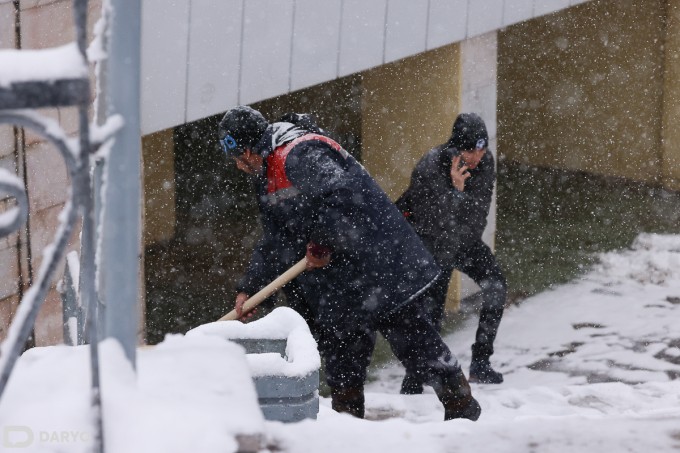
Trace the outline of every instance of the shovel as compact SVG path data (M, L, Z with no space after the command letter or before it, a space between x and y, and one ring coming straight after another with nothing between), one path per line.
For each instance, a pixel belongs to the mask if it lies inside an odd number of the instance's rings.
M249 312L282 287L296 277L306 269L306 258L302 258L299 262L294 265L274 280L258 292L244 302L242 311L242 315ZM240 319L235 309L234 309L219 319L219 321L235 320Z

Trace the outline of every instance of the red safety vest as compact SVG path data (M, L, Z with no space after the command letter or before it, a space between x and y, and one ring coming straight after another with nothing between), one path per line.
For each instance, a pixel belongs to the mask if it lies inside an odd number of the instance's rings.
M310 140L315 140L323 142L327 144L340 153L345 159L348 154L337 142L325 136L317 134L306 134L295 139L287 144L277 147L267 158L267 194L274 194L284 189L292 188L292 184L285 173L285 163L288 155L293 148L299 143Z

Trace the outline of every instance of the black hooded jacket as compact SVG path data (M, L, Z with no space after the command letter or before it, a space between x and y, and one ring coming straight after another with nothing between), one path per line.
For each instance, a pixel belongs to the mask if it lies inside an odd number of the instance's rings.
M453 186L450 175L451 163L458 150L447 144L443 144L429 151L417 164L412 174L410 185L396 203L420 236L439 264L446 267L452 266L452 260L465 246L481 238L487 222L495 179L495 165L493 156L488 149L477 167L469 172L471 176L465 181L465 189L462 193Z
M289 188L273 192L272 187L276 182L272 175L273 160L286 144L307 134L306 130L288 123L273 123L258 144L257 152L265 157L263 173L255 180L264 234L254 249L249 268L239 286L240 291L252 294L305 255L307 243L312 242L331 250L331 263L325 267L305 272L296 278L319 323L341 328L350 325L356 327L377 316L385 315L414 299L426 289L438 275L440 270L418 236L404 219L402 215L360 163L343 150L339 150L320 139L301 141L291 148L282 166Z

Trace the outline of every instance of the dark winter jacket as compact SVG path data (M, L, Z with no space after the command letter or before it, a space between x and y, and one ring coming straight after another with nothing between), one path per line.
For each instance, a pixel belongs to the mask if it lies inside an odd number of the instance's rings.
M495 167L493 155L488 149L477 167L469 172L471 176L466 180L464 192L458 191L452 184L450 173L452 159L457 153L456 149L444 144L429 151L418 163L413 171L410 185L396 203L441 265L447 267L452 265L452 261L465 245L480 239L486 226L495 180Z
M239 290L252 294L305 255L307 244L311 242L331 250L331 263L322 268L304 272L297 279L319 322L341 328L350 324L356 327L377 316L382 316L415 299L438 275L439 269L417 235L373 179L357 161L343 150L319 139L298 142L283 156L285 145L305 133L287 123L274 123L266 132L257 149L266 158L263 172L256 184L264 234L254 250L249 268Z

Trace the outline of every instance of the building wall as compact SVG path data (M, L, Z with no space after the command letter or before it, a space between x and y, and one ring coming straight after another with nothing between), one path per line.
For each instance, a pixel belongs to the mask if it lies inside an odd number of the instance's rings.
M328 131L354 156L360 158L361 142L361 75L355 75L332 80L288 94L253 104L255 108L262 112L265 116L273 121L283 114L289 112L303 112L313 114L320 126Z
M677 127L680 123L680 61L678 49L680 49L680 0L667 0L667 32L665 42L665 58L663 114L662 123L662 172L661 176L664 187L680 192L680 127Z
M223 2L147 0L143 5L142 129L145 134L144 147L146 202L146 244L170 238L174 233L174 199L172 151L167 128L220 113L239 103L251 103L290 93L302 110L313 100L320 100L323 126L340 134L341 141L358 153L391 197L395 198L406 188L412 167L423 152L446 139L457 111L478 110L493 130L493 86L486 84L493 70L479 74L478 56L494 50L489 32L578 4L586 0L491 0L479 3L462 0L379 0L371 3L359 0L332 0L322 4L309 0L282 2L271 0L227 0ZM3 267L0 277L0 335L42 259L42 250L52 239L70 184L58 153L31 132L16 134L10 126L0 126L0 165L24 176L31 203L30 220L23 231L0 241L0 257ZM37 48L58 46L75 39L69 0L21 0L20 5L21 48ZM60 303L54 286L40 315L35 339L39 345L61 340ZM13 1L0 0L0 48L18 48L14 38L15 13ZM41 112L57 121L70 133L77 131L76 109L54 109ZM90 29L100 15L101 0L90 0ZM339 113L337 102L327 102L329 86L332 93L344 93ZM465 47L483 49L481 54L460 50ZM76 236L69 248L77 249Z
M489 137L489 147L494 156L498 158L497 143L497 64L498 56L497 33L495 31L461 42L460 59L461 70L460 75L460 112L476 112L485 120ZM460 300L479 292L479 286L465 274L454 270L447 300L447 310L458 311ZM483 234L483 239L493 250L495 245L496 221L496 190L494 186L492 201L487 219L487 226Z
M409 184L411 172L419 159L431 148L446 141L450 137L452 125L457 114L463 112L476 112L484 118L490 135L490 147L495 154L496 146L496 66L497 46L496 33L492 32L471 39L389 64L362 73L362 156L364 165L393 200L397 199ZM456 311L462 298L476 293L479 289L473 281L458 272L453 273L447 299L447 310ZM495 231L495 201L491 208L484 239L492 248Z
M393 200L399 197L408 186L411 173L417 161L431 148L446 141L450 135L451 128L459 107L459 70L459 46L454 44L376 68L362 73L362 163Z
M15 311L18 303L19 283L18 248L18 232L0 239L0 340L6 336L9 322ZM15 138L13 128L7 125L0 125L0 167L14 173L16 169L14 152L15 144ZM15 48L14 26L14 6L10 3L0 3L0 49ZM0 212L4 212L9 204L9 200L4 200L0 193Z
M585 171L652 183L661 183L663 174L662 127L664 83L664 52L666 13L664 0L596 0L571 9L516 25L499 32L498 56L499 124L499 149L506 158L535 165Z
M71 185L63 159L57 150L39 136L29 130L14 132L14 127L3 125L0 129L0 166L13 172L24 181L29 200L29 220L19 232L0 240L0 337L4 337L11 318L22 295L32 284L43 260L43 249L53 241L59 224L59 218ZM75 40L75 30L71 8L72 0L55 0L51 1L21 1L19 12L15 14L14 4L10 2L0 2L0 49L40 49L59 46ZM53 281L35 325L34 342L37 346L62 342L62 317L60 296L56 289L57 282ZM39 113L57 121L67 133L77 132L77 110L73 108L55 109L43 109ZM89 0L89 21L90 31L100 14L101 0ZM79 249L77 232L71 239L67 251ZM17 21L20 29L20 43L15 40L14 29ZM63 274L64 263L60 263L57 273L59 277Z
M459 84L459 45L454 44L388 64L350 77L342 78L254 104L267 117L273 119L284 112L293 111L314 113L321 126L337 137L348 150L361 159L362 163L394 201L403 192L409 184L411 172L419 158L427 151L448 138L458 109L458 98L461 90Z
M146 134L217 114L239 104L251 104L364 71L427 51L475 37L523 21L582 3L588 0L408 0L214 0L144 0L142 22L142 132Z
M175 208L175 170L173 133L172 128L142 137L142 143L144 208L143 213L144 217L142 233L144 245L150 245L155 242L168 241L174 236L176 219Z

